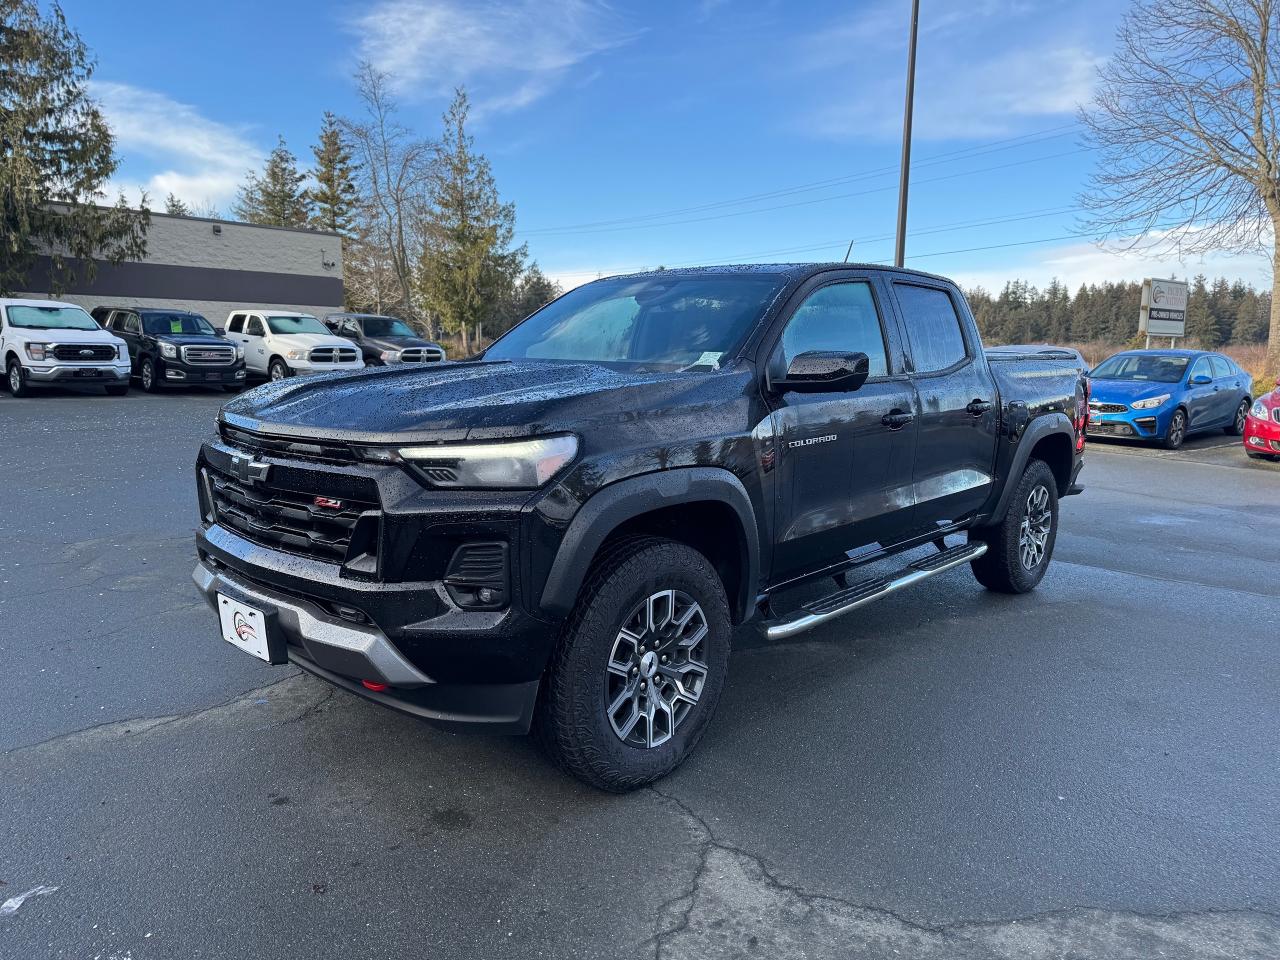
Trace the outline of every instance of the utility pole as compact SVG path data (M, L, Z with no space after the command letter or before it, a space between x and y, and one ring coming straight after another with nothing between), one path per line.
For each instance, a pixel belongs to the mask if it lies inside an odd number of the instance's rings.
M905 256L906 222L910 173L910 152L911 148L916 52L919 15L919 0L912 0L912 8L909 38L906 91L904 117L895 257L895 266L903 268Z

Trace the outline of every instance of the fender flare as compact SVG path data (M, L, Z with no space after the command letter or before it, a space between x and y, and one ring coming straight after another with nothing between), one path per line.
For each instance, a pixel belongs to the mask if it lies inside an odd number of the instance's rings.
M624 522L651 511L694 501L709 500L727 504L737 515L745 548L745 564L737 596L729 598L736 623L748 618L754 604L759 581L760 559L759 539L754 510L747 492L739 478L726 469L710 467L687 467L646 474L622 480L605 487L590 497L575 514L562 539L543 588L540 605L542 609L557 616L567 616L573 607L592 560L607 537Z
M1020 438L1005 478L1004 486L992 515L992 523L998 523L1003 520L1009 507L1013 492L1030 458L1030 453L1039 441L1051 435L1063 434L1074 447L1076 435L1073 423L1064 412L1045 413L1029 422Z

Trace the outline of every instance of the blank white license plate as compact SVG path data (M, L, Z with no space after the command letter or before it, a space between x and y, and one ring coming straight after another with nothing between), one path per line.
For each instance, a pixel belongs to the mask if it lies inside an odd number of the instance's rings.
M223 636L225 640L241 650L267 662L271 660L268 644L266 620L262 612L227 596L218 593L218 607Z

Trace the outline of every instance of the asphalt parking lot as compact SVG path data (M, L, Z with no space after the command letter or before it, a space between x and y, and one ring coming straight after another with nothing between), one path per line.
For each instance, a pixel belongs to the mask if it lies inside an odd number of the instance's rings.
M1280 666L1280 466L1247 462L1237 441L1211 436L1172 454L1123 445L1090 445L1082 495L1065 501L1055 563L1042 587L1027 598L991 596L960 570L795 641L767 644L751 629L740 630L722 709L697 754L657 788L622 797L599 794L552 771L526 740L450 736L362 701L290 669L264 666L225 645L192 585L193 458L224 396L208 392L107 399L87 392L0 399L4 554L0 558L0 958L463 957L1271 958L1280 955Z

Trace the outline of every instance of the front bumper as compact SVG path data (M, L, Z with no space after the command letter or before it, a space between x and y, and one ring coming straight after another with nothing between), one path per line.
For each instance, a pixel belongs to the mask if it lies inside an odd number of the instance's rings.
M160 358L157 362L157 373L162 380L170 383L193 384L235 385L244 383L246 379L246 368L243 360L230 365L213 365L184 363L178 360Z
M1123 412L1109 413L1096 412L1090 408L1087 432L1090 439L1120 438L1142 440L1161 440L1167 432L1176 404L1168 402L1157 408L1142 410L1129 409Z
M1276 456L1280 455L1280 423L1272 419L1258 419L1251 414L1246 418L1243 440L1246 451L1262 454Z
M203 551L192 575L196 585L216 614L219 596L226 596L260 610L284 638L289 662L336 685L389 708L453 729L522 734L529 730L540 680L536 679L514 683L438 683L411 663L380 628L371 623L354 623L335 614L318 600L283 592L242 576ZM386 689L370 689L364 682L386 685Z
M59 382L108 383L116 384L128 382L130 377L130 363L126 360L101 363L72 364L68 363L33 363L28 361L23 365L26 378L29 382L45 383Z
M363 370L365 363L363 359L352 362L314 363L306 359L285 359L285 363L293 374L298 375L315 374L328 372L347 371Z

